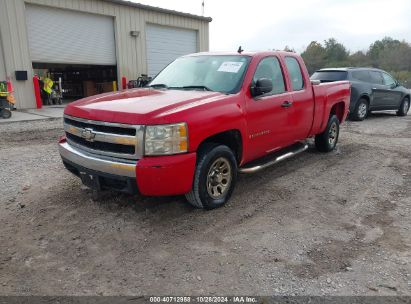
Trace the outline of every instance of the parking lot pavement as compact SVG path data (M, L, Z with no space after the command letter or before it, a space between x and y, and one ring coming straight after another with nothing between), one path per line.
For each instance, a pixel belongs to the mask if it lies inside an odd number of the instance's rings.
M8 119L4 119L0 118L0 124L5 124L15 122L20 122L40 120L44 120L58 118L62 118L64 110L64 105L57 105L55 106L46 106L40 109L36 109L18 110L12 112L12 117Z
M151 198L108 193L98 201L93 201L91 193L78 180L64 169L59 158L56 142L62 131L62 119L0 125L0 181L1 185L0 208L0 295L122 295L163 294L183 295L192 294L330 295L411 295L411 250L411 161L411 116L403 117L382 113L373 115L363 122L348 122L343 125L337 150L328 154L320 154L311 147L307 152L254 175L241 176L229 205L210 212L192 209L182 197Z

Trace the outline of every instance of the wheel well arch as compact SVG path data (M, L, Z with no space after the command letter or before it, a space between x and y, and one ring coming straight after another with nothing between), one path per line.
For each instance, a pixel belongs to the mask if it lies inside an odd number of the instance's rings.
M330 118L332 115L336 115L340 123L341 123L344 117L344 113L345 105L343 101L340 101L333 105L330 111Z
M410 94L406 94L403 98L403 101L405 98L409 98L407 99L410 100Z
M197 150L199 150L206 144L211 143L222 144L227 146L234 152L237 163L240 163L242 158L243 152L243 143L242 136L240 131L236 129L231 129L233 130L228 130L223 132L212 135L204 139L199 145Z
M360 99L364 99L368 102L368 106L370 106L370 100L371 102L370 98L371 97L365 94L361 94L357 101L357 104Z

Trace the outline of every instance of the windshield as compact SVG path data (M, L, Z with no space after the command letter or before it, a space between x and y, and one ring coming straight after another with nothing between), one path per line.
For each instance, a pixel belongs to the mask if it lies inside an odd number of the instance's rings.
M317 71L312 75L310 79L313 80L319 80L322 82L331 82L335 81L346 80L347 78L347 71Z
M232 55L228 56L224 55L202 55L198 56L193 56L181 57L177 59L160 72L149 85L152 87L161 87L171 89L204 90L216 91L226 93L234 93L238 92L241 86L244 75L250 60L250 56L244 56Z

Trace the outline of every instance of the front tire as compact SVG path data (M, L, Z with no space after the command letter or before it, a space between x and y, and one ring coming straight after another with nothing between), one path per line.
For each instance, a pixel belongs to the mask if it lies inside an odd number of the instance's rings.
M410 101L408 97L407 97L405 98L404 98L397 113L398 116L406 116L409 110L410 106Z
M234 189L237 178L237 164L235 156L231 149L224 145L211 144L207 144L199 149L192 190L185 195L189 203L195 207L209 210L223 206L230 198Z
M339 135L339 121L337 117L338 116L332 115L329 119L326 128L322 133L315 136L315 144L317 149L321 152L329 152L335 149L336 146L338 141Z
M355 107L354 111L351 116L353 120L358 121L363 121L368 115L369 109L369 105L367 100L363 98L360 98Z

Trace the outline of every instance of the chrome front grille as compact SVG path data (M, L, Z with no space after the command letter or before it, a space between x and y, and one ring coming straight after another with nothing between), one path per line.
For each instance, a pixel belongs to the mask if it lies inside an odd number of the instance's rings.
M140 125L132 125L89 120L66 115L64 117L64 128L68 143L73 146L91 153L112 157L130 159L138 159L142 157L143 153L143 147L144 127Z

